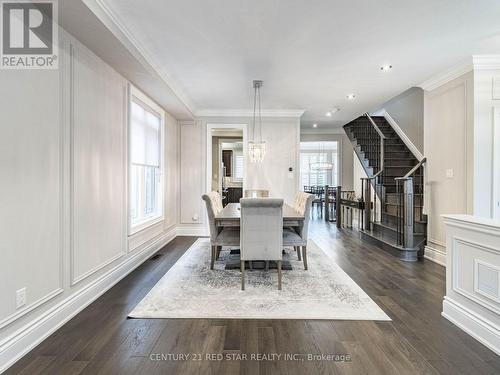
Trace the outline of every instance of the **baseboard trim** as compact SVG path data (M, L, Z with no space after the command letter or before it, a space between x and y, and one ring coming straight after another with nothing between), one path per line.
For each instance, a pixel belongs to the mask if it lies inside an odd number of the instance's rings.
M63 300L0 342L0 373L5 371L40 343L107 291L135 269L157 251L167 244L176 237L177 233L176 228L173 227L151 244L124 261Z
M424 258L436 263L442 266L446 267L446 253L438 249L429 246L425 246L424 257Z
M445 296L443 302L443 307L442 316L454 324L468 334L490 349L498 355L500 355L500 327L493 323L479 316L463 305Z
M209 231L208 227L197 225L183 224L179 224L181 225L177 225L177 235L180 236L191 236L204 237L209 236Z

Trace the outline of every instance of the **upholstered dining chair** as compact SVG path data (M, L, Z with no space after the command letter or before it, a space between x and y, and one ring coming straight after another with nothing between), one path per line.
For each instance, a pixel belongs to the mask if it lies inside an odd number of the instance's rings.
M222 246L240 246L240 233L238 228L225 228L223 229L216 226L215 216L223 210L221 195L217 192L213 191L203 195L202 198L205 202L207 210L211 245L211 262L210 269L214 268L215 259L219 257Z
M269 197L269 190L245 190L244 195L245 198L265 198Z
M310 218L310 213L312 204L315 197L314 195L302 192L298 192L295 197L294 204L294 209L304 215L304 220L299 227L293 228L286 228L283 232L283 246L293 246L297 253L299 261L303 258L304 269L308 270L307 259L307 250L308 230L308 226ZM301 248L302 250L302 257L301 254Z
M240 198L241 212L240 233L241 275L241 289L245 290L245 261L261 260L266 261L277 261L278 275L278 290L281 290L282 278L282 266L283 232L283 199L259 198Z

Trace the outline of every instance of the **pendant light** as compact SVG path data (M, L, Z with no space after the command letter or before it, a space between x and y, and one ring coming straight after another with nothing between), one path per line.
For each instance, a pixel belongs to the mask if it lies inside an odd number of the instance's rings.
M310 166L310 170L317 171L325 171L332 170L334 166L332 162L327 161L327 155L324 149L322 141L319 145L318 160L317 162L310 163L309 168ZM324 161L320 160L322 155L324 155Z
M254 102L253 119L252 138L248 145L249 158L252 163L262 162L264 158L266 150L266 145L264 141L262 141L262 125L261 110L260 89L262 86L263 82L259 80L253 80L254 94ZM258 102L259 131L259 137L257 142L255 137L256 119L256 114L257 100Z

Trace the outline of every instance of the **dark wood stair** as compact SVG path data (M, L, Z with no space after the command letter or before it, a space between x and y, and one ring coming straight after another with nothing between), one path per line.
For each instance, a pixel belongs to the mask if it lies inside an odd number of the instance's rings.
M398 214L398 206L400 197L397 193L397 184L395 178L404 176L420 163L385 118L381 116L371 116L372 119L385 137L384 148L383 173L379 180L382 189L377 189L377 198L382 202L381 206L380 221L375 221L361 231L363 239L379 245L384 249L404 260L414 261L422 257L426 241L427 219L422 213L423 203L423 173L419 170L413 175L414 205L414 230L413 234L415 247L405 249L398 240L398 222L402 221ZM354 148L356 154L368 176L374 176L379 172L380 156L380 150L373 146L373 132L367 132L366 128L373 125L368 117L362 116L345 125L344 129Z

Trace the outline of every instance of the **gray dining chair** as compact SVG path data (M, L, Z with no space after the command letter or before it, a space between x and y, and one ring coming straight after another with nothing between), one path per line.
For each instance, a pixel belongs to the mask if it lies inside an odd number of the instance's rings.
M281 290L282 278L282 260L283 238L283 199L257 198L240 198L241 212L240 237L241 269L241 289L245 290L245 261L261 260L266 261L276 261L278 270L278 289Z
M244 195L245 198L265 198L269 197L269 190L257 190L253 189L255 190L245 190Z
M216 226L215 216L223 210L222 200L218 192L213 191L203 195L202 198L205 202L207 211L210 234L211 250L211 262L210 269L214 268L215 259L218 259L222 246L240 246L240 232L238 228L222 228Z
M298 192L295 197L294 204L294 209L299 212L304 216L304 219L298 227L284 229L283 234L283 246L293 246L297 253L299 261L303 258L304 269L308 270L307 259L308 224L309 224L311 208L315 195L302 192ZM302 250L302 258L301 255L301 248Z

